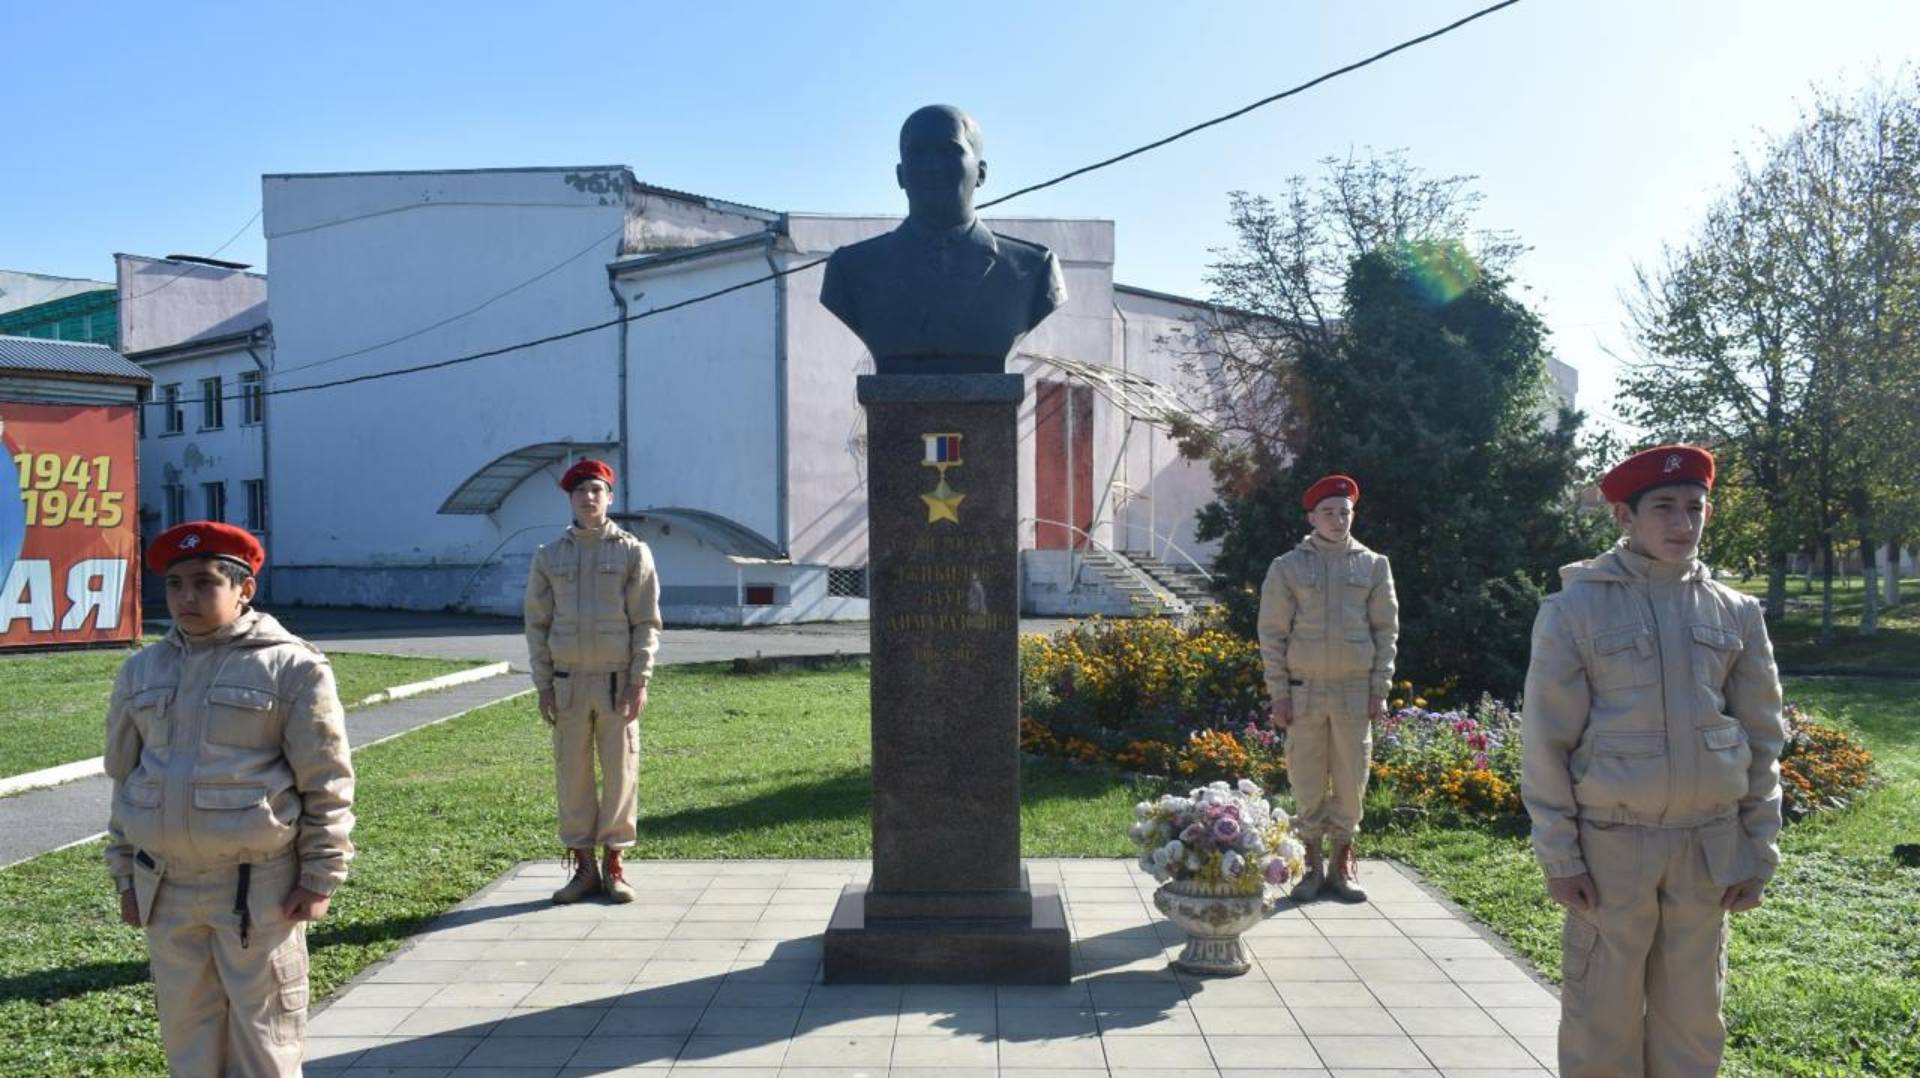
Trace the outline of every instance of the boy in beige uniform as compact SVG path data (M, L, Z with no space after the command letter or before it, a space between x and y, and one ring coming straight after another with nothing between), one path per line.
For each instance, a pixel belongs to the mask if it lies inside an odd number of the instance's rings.
M1759 602L1714 581L1695 555L1708 517L1715 461L1704 449L1673 444L1646 451L1618 465L1601 484L1626 537L1602 556L1562 568L1563 589L1544 600L1535 623L1523 708L1523 797L1551 898L1565 907L1560 1072L1566 1077L1713 1076L1722 1057L1727 914L1757 907L1780 856L1775 841L1782 822L1778 759L1784 740L1781 691Z
M168 1071L177 1078L300 1075L308 992L305 922L323 917L351 859L354 780L343 718L329 664L320 653L250 605L264 551L251 534L230 525L201 521L180 525L157 536L145 555L150 570L164 576L172 629L121 665L107 716L104 767L113 784L105 863L119 888L122 920L145 928Z
M1324 887L1345 902L1365 901L1353 852L1369 773L1372 718L1384 716L1397 647L1398 609L1388 559L1354 540L1349 532L1360 488L1350 476L1332 475L1315 482L1301 498L1312 531L1294 549L1273 560L1262 587L1258 632L1271 708L1271 725L1286 732L1286 767L1296 803L1295 830L1306 846L1306 872L1291 894L1296 901L1312 901ZM1322 865L1322 853L1329 841L1334 849L1330 878Z
M532 561L524 605L531 668L542 718L552 726L560 838L575 864L572 879L552 896L555 903L575 903L600 889L614 902L632 902L636 894L624 878L621 852L636 842L637 829L638 716L647 704L647 689L662 623L658 603L659 586L651 553L644 543L607 519L615 473L607 463L587 458L570 467L559 484L569 493L574 523L560 539L540 547ZM602 776L599 793L595 790L594 757L598 754ZM594 846L605 847L604 861L595 866Z

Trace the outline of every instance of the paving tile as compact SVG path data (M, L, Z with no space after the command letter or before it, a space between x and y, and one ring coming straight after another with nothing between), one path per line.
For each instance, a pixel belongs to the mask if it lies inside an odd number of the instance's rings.
M382 1036L388 1034L415 1010L413 1006L388 1007L347 1007L336 1004L308 1020L307 1031L308 1037L359 1037ZM383 987L370 985L366 988Z
M612 983L621 984L630 983L639 972L648 964L646 960L635 961L631 960L571 960L557 964L549 963L551 972L546 976L538 979L550 984L559 983Z
M1434 938L1416 940L1416 944L1423 953L1434 959L1475 959L1504 960L1505 956L1485 940L1477 938Z
M1215 1063L1224 1072L1235 1069L1253 1072L1279 1066L1294 1068L1311 1067L1319 1061L1307 1037L1296 1035L1236 1035L1232 1036L1209 1036L1208 1041Z
M724 983L714 995L712 1005L718 1007L781 1007L800 1006L806 1001L811 985L802 983Z
M515 1008L494 1027L491 1035L577 1037L591 1034L611 1012L605 1009L590 1007L563 1007L537 1008Z
M487 1038L469 1057L469 1061L478 1060L490 1068L547 1066L551 1071L568 1062L586 1039L582 1037L543 1037L494 1035Z
M620 984L543 984L533 988L516 1003L517 1007L609 1007L623 999L628 986Z
M1481 1036L1504 1036L1505 1032L1488 1013L1477 1007L1389 1007L1388 1011L1403 1031L1418 1038L1423 1035L1468 1037Z
M1314 926L1321 934L1329 938L1352 937L1387 937L1400 938L1405 935L1394 922L1381 918L1365 919L1327 920L1316 922Z
M943 1010L938 1011L903 1009L896 1015L885 1016L894 1022L892 1033L898 1036L932 1036L955 1035L992 1039L1003 1034L1004 1029L997 1010L987 1009ZM1049 1008L1034 1013L1052 1014L1071 1013L1059 1008ZM1073 1032L1085 1032L1076 1028Z
M793 1037L802 1008L796 1005L785 1007L741 1007L737 1008L709 1007L693 1032L693 1036L749 1036L763 1039Z
M1400 959L1352 959L1347 962L1362 980L1371 983L1412 982L1433 982L1444 983L1449 980L1447 973L1432 961L1422 958Z
M890 1063L894 1038L890 1036L853 1036L830 1033L796 1037L791 1040L782 1063L783 1068L818 1067L870 1067L884 1071Z
M751 983L811 983L818 978L821 963L816 960L780 960L760 962L735 962L726 979L726 984Z
M1397 1035L1375 1036L1317 1036L1309 1034L1309 1040L1322 1063L1337 1073L1346 1068L1412 1068L1425 1071L1429 1069L1426 1057L1410 1038Z
M694 982L633 985L612 1003L616 1008L681 1007L706 1007L718 991L719 983L717 979L693 981Z
M305 1040L303 1057L308 1069L337 1069L349 1066L365 1053L367 1049L385 1043L383 1038L370 1036L329 1036L309 1035Z
M1517 965L1502 957L1490 958L1443 958L1436 960L1438 966L1453 980L1460 983L1478 982L1531 981L1529 975Z
M1169 1010L1157 1008L1110 1008L1096 1009L1095 1014L1101 1036L1106 1038L1148 1036L1158 1037L1201 1036L1201 1028L1192 1011L1183 1006Z
M993 986L979 985L905 985L900 1000L901 1008L968 1010L983 1008L990 1009L996 1007L996 990Z
M1275 978L1275 984L1294 982L1327 981L1356 981L1360 978L1346 960L1335 958L1305 958L1287 960L1269 973Z
M1396 919L1393 924L1401 932L1411 938L1480 938L1472 925L1451 917L1442 918Z
M428 1000L427 1007L514 1007L540 984L533 982L472 982L447 986Z
M1367 1036L1398 1035L1401 1031L1387 1010L1381 1007L1295 1007L1290 1008L1293 1017L1300 1029L1310 1036Z
M1301 1034L1300 1028L1289 1009L1283 1006L1261 1007L1194 1009L1197 1023L1203 1033L1211 1039L1221 1037L1264 1037L1297 1036Z
M1332 941L1317 934L1312 935L1290 936L1271 936L1247 939L1246 945L1251 953L1263 959L1269 957L1285 959L1306 958L1336 958L1341 956Z
M1377 982L1367 985L1380 1003L1390 1008L1470 1008L1476 1006L1475 1001L1456 985L1430 982Z
M1199 1035L1196 1029L1192 1035L1146 1035L1115 1037L1102 1036L1108 1067L1115 1070L1133 1070L1147 1068L1177 1069L1194 1067L1196 1063L1203 1064L1207 1071L1213 1070L1207 1038Z
M1126 981L1096 978L1088 982L1093 1004L1101 1008L1165 1008L1185 1003L1186 990L1175 981L1150 982L1138 980Z
M1499 981L1480 983L1469 982L1460 984L1461 989L1481 1007L1559 1007L1559 1000L1553 993L1531 981L1520 982Z
M651 1066L665 1067L674 1063L687 1038L676 1036L617 1036L603 1037L595 1036L583 1042L568 1063L574 1067L610 1068L616 1067Z
M512 1013L510 1007L458 1006L429 1006L415 1010L394 1028L391 1035L398 1037L427 1037L445 1035L484 1037L494 1032L498 1024Z
M1002 1045L993 1040L964 1035L946 1036L901 1036L894 1039L891 1067L900 1068L996 1067ZM1104 1067L1104 1060L1097 1065Z
M996 989L997 1004L1001 1010L1052 1007L1090 1008L1092 1004L1091 995L1085 981L1065 986L1004 986Z
M618 1008L592 1011L595 1021L591 1028L595 1035L616 1036L681 1036L690 1035L706 1013L705 1007L681 1007Z
M1340 957L1351 960L1358 959L1389 959L1396 960L1411 959L1426 960L1427 956L1415 941L1401 936L1334 937L1329 941Z
M405 1068L440 1066L450 1067L459 1063L482 1041L476 1036L388 1037L383 1044L370 1048L355 1063L355 1067L368 1067L379 1066Z
M1100 1032L1100 1021L1094 1011L1085 1009L1051 1008L1037 1008L1024 1010L1003 1008L998 1013L998 1036L1003 1040L1031 1040L1058 1037L1095 1036Z
M1313 1067L1284 1067L1271 1069L1233 1069L1223 1068L1220 1072L1222 1078L1329 1078L1330 1073L1323 1068Z
M1506 1032L1517 1037L1557 1037L1561 1011L1556 1007L1488 1007L1488 1013Z
M1505 1035L1483 1036L1423 1036L1414 1037L1418 1046L1437 1067L1481 1067L1530 1068L1537 1062L1519 1042Z
M1085 1068L1107 1066L1103 1042L1099 1037L1059 1037L1022 1041L1002 1041L999 1045L999 1060L1003 1067L1050 1069L1066 1067Z
M1195 1009L1262 1008L1274 1006L1280 1003L1279 993L1271 982L1248 978L1231 981L1209 980L1187 985L1189 1005Z
M1378 1005L1380 1001L1366 984L1354 980L1342 982L1325 981L1315 982L1276 981L1275 986L1283 1002L1290 1007L1370 1007Z
M390 984L395 983L456 984L470 982L472 970L476 963L469 961L433 961L403 957L379 969L368 977L368 983Z

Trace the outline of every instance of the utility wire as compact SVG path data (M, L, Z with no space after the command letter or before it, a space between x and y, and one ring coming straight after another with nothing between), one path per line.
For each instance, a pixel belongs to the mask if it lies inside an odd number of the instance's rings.
M185 276L189 275L198 266L190 263L179 272L164 282L148 290L125 297L118 300L122 304L152 295L169 287ZM205 257L211 257L220 253L237 241L263 214L264 207L258 210L226 241L217 247Z
M311 384L261 390L261 396L276 396L331 388L440 369L552 343L665 314L789 276L825 264L826 256L688 298L568 331L425 364ZM1071 171L978 205L981 210L1120 162L1236 118L1378 62L1397 53L1443 37L1475 21L1516 4L1522 0L1502 0L1444 26L1250 104L1110 158ZM175 400L175 406L195 403L205 398ZM220 399L242 400L242 394ZM322 360L305 366L317 366Z

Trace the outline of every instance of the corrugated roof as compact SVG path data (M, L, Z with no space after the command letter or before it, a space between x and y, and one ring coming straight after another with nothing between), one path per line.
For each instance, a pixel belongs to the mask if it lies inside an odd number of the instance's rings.
M0 370L35 372L57 375L81 376L144 384L152 382L151 375L141 367L105 345L0 335Z

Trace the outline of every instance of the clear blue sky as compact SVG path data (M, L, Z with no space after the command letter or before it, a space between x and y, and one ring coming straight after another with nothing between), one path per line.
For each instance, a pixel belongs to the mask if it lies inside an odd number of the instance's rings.
M900 212L891 172L896 125L915 105L944 100L972 111L986 132L992 197L1222 113L1475 10L1480 2L1373 0L1167 4L1144 0L946 5L907 3L531 3L27 4L0 4L8 119L0 161L0 267L70 276L110 278L112 253L207 253L258 209L261 173L625 163L645 181L781 210ZM1731 174L1735 152L1789 126L1812 86L1854 86L1920 57L1920 3L1909 0L1529 0L1440 40L1142 158L1005 205L1006 214L1105 217L1117 222L1117 281L1201 296L1211 249L1228 244L1225 191L1273 192L1325 156L1404 147L1429 172L1477 174L1485 225L1514 229L1534 249L1516 267L1526 297L1547 320L1559 355L1582 371L1582 406L1605 417L1631 268L1685 237ZM223 255L264 265L266 243L256 222Z

